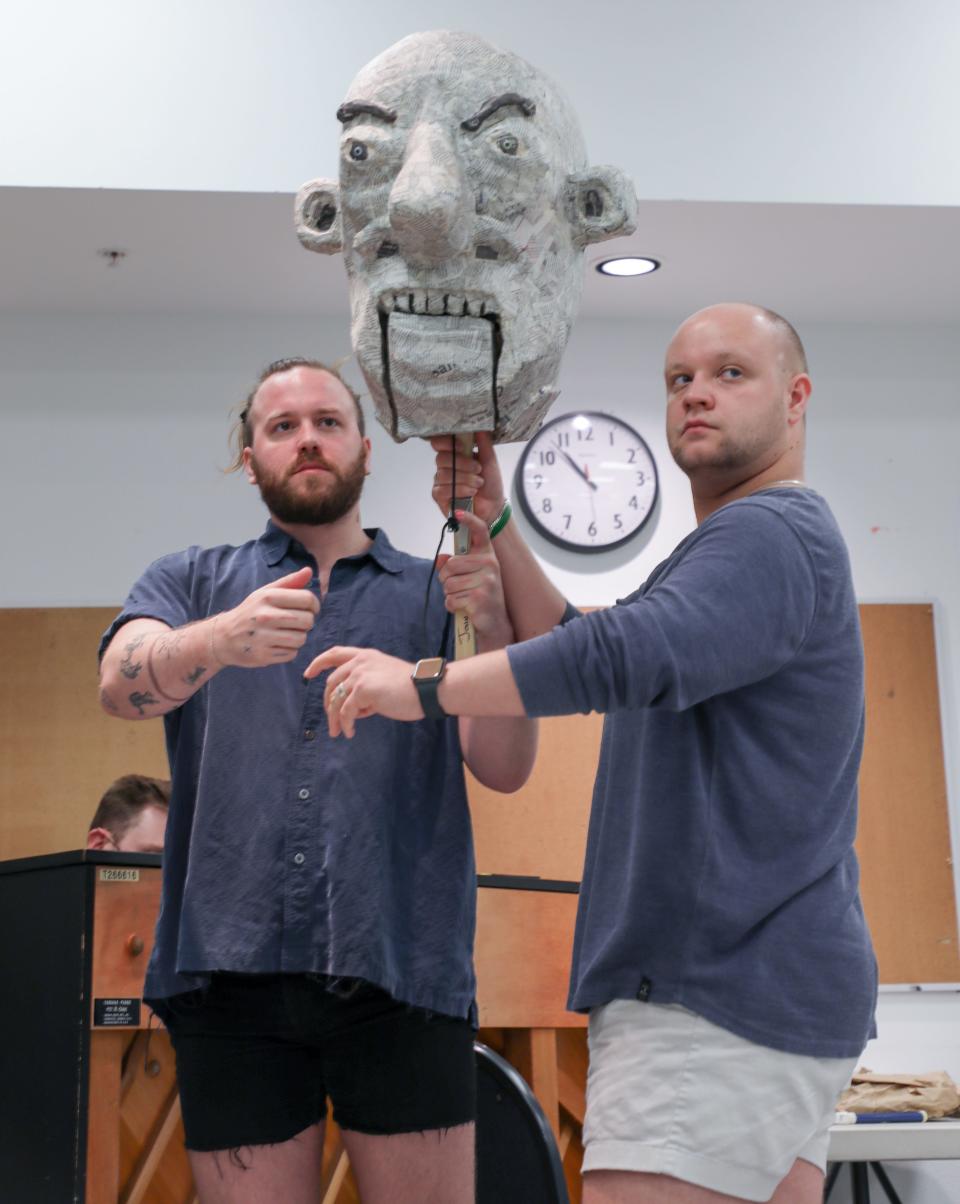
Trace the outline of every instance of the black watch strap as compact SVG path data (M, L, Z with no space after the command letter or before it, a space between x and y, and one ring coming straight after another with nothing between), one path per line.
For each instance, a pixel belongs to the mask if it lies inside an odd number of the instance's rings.
M438 689L441 679L418 680L414 678L425 717L433 719L447 718L447 713L443 710L438 697Z
M442 719L448 717L441 705L438 696L438 688L445 671L445 662L440 658L434 658L440 661L439 671L427 676L418 676L422 662L418 663L412 675L412 679L416 687L425 717L433 719Z

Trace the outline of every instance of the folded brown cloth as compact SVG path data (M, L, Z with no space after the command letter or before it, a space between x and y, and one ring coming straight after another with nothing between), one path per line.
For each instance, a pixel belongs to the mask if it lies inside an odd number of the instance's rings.
M866 1113L924 1110L930 1118L942 1118L960 1112L960 1090L945 1070L913 1075L905 1074L874 1073L862 1066L853 1075L850 1086L843 1092L837 1106L838 1110Z

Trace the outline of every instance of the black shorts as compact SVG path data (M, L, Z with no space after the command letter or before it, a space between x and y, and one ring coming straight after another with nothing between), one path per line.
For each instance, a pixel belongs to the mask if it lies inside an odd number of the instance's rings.
M284 1142L324 1118L328 1095L340 1127L374 1135L446 1129L475 1120L474 1030L469 1020L433 1013L398 1002L383 990L361 981L330 980L310 975L245 975L217 973L208 988L152 1002L154 1010L167 1027L174 1045L187 1149L213 1151Z

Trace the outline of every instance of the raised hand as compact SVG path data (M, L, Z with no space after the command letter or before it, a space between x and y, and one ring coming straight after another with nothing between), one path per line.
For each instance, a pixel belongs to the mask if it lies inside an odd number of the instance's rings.
M470 457L462 452L451 453L451 436L435 436L429 440L436 454L436 470L432 495L439 508L446 516L449 512L455 473L456 498L474 498L474 512L489 525L501 511L505 495L502 478L490 434L485 432L478 432L475 437L478 454Z
M449 611L467 611L483 651L504 647L514 640L513 629L508 617L502 584L500 567L493 549L486 522L475 514L458 510L456 518L469 529L470 537L470 551L464 554L439 557L439 577L444 589L446 606Z
M312 576L312 568L305 567L253 591L236 607L215 617L211 637L211 650L220 664L251 668L292 661L303 646L319 612L319 599L307 588Z

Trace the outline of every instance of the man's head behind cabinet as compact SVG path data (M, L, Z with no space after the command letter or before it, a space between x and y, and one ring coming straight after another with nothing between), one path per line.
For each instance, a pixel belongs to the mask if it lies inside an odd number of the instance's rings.
M138 774L127 774L112 783L103 794L90 824L86 848L113 851L158 854L162 852L169 807L171 782Z
M588 167L578 121L564 97L542 73L512 53L502 52L471 33L434 32L410 35L361 69L337 114L342 125L339 182L315 179L300 189L296 210L299 239L312 251L344 254L350 292L353 346L382 424L395 438L490 429L497 441L525 438L536 429L555 395L559 364L578 307L582 277L581 252L586 245L633 231L637 205L631 184L616 167Z

